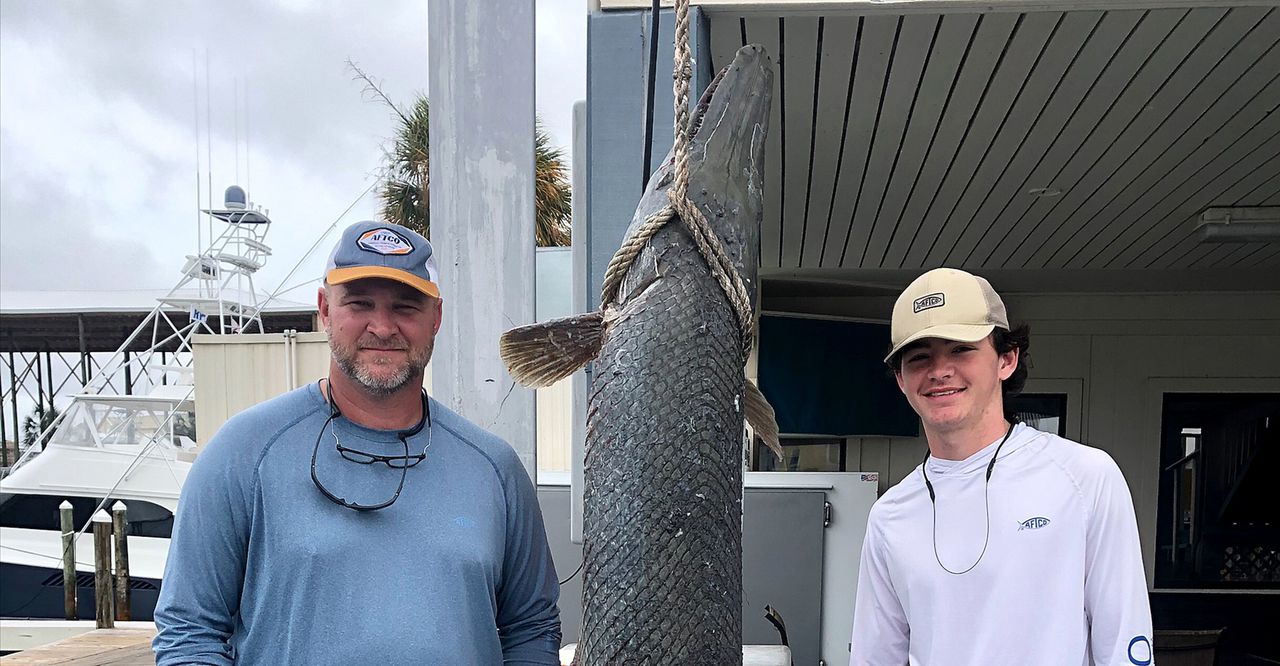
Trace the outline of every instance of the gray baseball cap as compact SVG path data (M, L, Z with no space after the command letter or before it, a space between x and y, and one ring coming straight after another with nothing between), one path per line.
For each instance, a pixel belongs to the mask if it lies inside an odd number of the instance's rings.
M403 226L378 221L362 221L347 227L330 255L325 272L325 281L330 284L339 284L363 278L382 278L394 280L412 286L428 296L439 297L438 272L430 243L421 235Z

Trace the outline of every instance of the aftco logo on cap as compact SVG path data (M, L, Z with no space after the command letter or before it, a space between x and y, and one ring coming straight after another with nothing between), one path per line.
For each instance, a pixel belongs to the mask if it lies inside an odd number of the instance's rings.
M913 301L913 313L919 313L926 310L943 306L945 303L945 297L943 293L933 293L921 297Z
M360 236L357 242L362 249L382 255L402 255L411 253L414 249L413 245L401 235L387 228L378 228L366 232Z

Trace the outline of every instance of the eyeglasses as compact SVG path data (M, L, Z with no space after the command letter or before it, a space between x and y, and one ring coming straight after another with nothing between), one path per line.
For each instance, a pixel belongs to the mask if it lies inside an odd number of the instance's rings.
M431 433L428 427L427 442L421 453L410 455L407 448L407 439L410 435L400 433L399 437L405 445L405 454L392 456L371 453L348 447L342 444L338 436L336 427L331 427L330 430L333 436L336 449L342 457L349 461L365 465L370 465L374 463L382 463L393 469L397 469L414 467L425 459L427 450L431 443Z
M431 443L431 421L429 401L425 390L422 391L422 419L413 428L396 433L404 448L404 455L392 456L371 453L344 446L338 436L335 419L342 415L332 398L332 388L329 397L331 412L318 434L311 459L311 477L313 482L325 497L337 504L356 511L372 511L386 508L395 502L402 492L407 476L408 469L422 462ZM364 465L379 463L386 464L389 468L401 470L401 476L393 495L385 501L374 504L362 504L350 501L333 493L321 482L317 474L318 450L326 428L330 430L334 440L336 449L343 458L349 461ZM427 441L421 453L410 455L409 451L408 440L423 430L425 425L427 432Z

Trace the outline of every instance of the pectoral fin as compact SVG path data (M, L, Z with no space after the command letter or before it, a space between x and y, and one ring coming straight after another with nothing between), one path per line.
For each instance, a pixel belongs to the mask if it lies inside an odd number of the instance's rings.
M597 356L602 345L605 325L603 314L597 311L514 328L504 333L500 339L500 354L512 377L522 385L534 388L549 386L578 370Z
M746 381L745 402L746 421L780 461L783 455L779 440L779 428L776 421L775 411L766 398L752 380Z

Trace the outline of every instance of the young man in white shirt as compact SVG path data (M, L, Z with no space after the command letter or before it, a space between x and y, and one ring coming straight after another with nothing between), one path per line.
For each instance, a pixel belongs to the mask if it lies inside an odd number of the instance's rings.
M1053 664L1148 665L1153 662L1149 602L1131 494L1119 469L1106 453L1018 423L1006 401L1026 384L1029 338L1026 326L1011 330L1003 302L986 280L957 269L929 270L906 288L893 307L892 348L885 360L922 423L929 447L924 463L878 500L871 511L862 553L851 647L852 666Z

